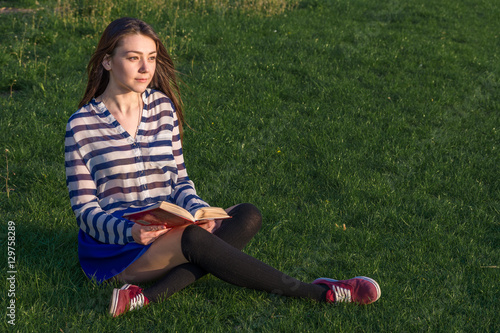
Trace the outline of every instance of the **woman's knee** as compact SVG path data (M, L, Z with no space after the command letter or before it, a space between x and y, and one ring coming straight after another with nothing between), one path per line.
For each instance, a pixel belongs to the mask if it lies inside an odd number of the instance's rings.
M243 221L243 227L249 232L254 234L258 232L262 225L262 216L260 210L254 205L250 203L243 203L238 205L228 214Z

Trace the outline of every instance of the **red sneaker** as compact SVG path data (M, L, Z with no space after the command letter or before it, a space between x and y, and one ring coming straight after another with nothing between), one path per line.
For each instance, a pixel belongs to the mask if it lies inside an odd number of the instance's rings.
M359 276L346 280L337 280L326 278L318 278L311 283L316 284L323 284L331 288L327 292L326 301L330 303L348 302L352 302L360 304L369 304L375 302L380 298L381 292L380 287L376 281L367 277Z
M129 284L126 284L119 289L115 288L113 291L109 309L109 313L114 317L116 317L128 311L144 307L145 305L149 304L149 301L144 295L141 288L137 286Z

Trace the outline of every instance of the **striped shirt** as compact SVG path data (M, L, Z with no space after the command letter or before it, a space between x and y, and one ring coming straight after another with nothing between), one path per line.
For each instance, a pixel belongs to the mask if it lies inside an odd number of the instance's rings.
M121 217L124 213L162 201L168 201L183 207L193 214L200 208L209 205L197 196L193 183L188 177L184 163L176 112L170 99L161 92L148 89L143 94L144 107L142 111L142 116L135 139L127 133L101 102L93 100L71 116L66 127L65 146L65 157L66 179L72 208L75 214L80 229L100 242L112 244L124 244L134 241L131 232L133 222Z

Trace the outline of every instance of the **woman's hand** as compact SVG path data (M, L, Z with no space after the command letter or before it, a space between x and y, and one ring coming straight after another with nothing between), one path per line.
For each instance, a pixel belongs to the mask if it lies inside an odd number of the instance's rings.
M139 244L147 245L155 241L159 237L173 228L168 228L163 225L158 225L142 226L141 224L135 223L132 228L132 235L135 242ZM220 227L222 220L202 220L197 222L198 226L212 233Z
M206 230L212 233L218 228L219 228L222 221L223 220L201 220L197 222L197 225Z
M159 237L172 229L168 228L162 225L143 226L137 223L135 223L132 228L132 235L135 242L139 244L147 245L155 241Z

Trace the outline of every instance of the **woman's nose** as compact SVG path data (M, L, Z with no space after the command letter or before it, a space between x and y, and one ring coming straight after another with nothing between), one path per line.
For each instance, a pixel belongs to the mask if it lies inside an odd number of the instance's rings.
M142 74L143 73L149 72L149 66L148 62L144 60L144 61L141 62L141 65L139 70Z

